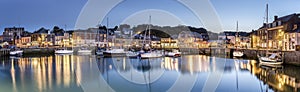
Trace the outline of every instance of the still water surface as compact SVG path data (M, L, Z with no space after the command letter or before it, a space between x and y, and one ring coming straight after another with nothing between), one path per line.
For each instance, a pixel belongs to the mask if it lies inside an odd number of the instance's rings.
M273 67L261 66L254 60L228 59L198 55L183 56L179 58L172 58L168 57L152 59L145 59L141 60L137 59L130 59L125 57L111 58L107 58L92 56L68 55L56 55L54 56L24 57L23 58L9 57L0 59L0 92L96 92L94 91L109 92L113 91L120 92L163 92L167 91L174 92L191 92L207 91L230 92L251 92L294 91L299 91L300 67L286 65Z

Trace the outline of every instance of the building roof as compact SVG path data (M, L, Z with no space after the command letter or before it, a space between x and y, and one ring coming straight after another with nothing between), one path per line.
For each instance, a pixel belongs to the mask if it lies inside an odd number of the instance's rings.
M286 22L290 20L294 17L297 16L298 18L299 14L294 13L294 14L287 15L279 18L276 20L274 21L279 21Z
M44 33L48 34L49 30L50 29L46 29L42 27L43 28L41 28L38 30L33 33Z
M9 28L5 28L5 30L18 29L24 30L26 28L22 27L7 27Z

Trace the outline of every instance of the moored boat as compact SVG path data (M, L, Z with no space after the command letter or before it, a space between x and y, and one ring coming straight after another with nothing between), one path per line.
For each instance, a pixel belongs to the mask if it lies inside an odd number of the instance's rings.
M17 50L13 51L10 51L10 55L14 56L18 55L22 55L23 54L23 50Z
M125 53L124 49L110 49L112 50L105 51L103 52L103 56L108 57L114 57L112 56L119 57L126 56L126 51Z
M139 53L131 51L127 51L126 54L127 57L132 58L137 58L139 55Z
M233 57L238 57L239 58L244 56L244 53L241 51L234 51L233 53Z
M55 50L55 54L72 54L73 52L73 50L61 49L63 50Z
M265 65L278 65L283 64L283 62L280 55L277 54L279 53L271 53L271 55L269 57L265 56L266 57L260 56L258 54L259 63Z
M155 58L158 58L163 56L161 52L153 51L149 52L140 54L141 59Z
M174 49L174 50L171 51L173 52L169 52L165 55L167 56L172 57L180 57L181 56L181 52L178 50Z
M85 47L82 47L84 48L80 48L78 51L78 54L91 54L92 52L93 51Z

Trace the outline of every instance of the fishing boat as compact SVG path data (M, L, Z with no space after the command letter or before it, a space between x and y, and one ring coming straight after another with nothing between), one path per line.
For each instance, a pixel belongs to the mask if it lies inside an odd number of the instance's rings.
M244 53L240 50L238 50L238 46L240 41L239 40L239 34L238 25L238 21L237 23L237 27L236 32L237 30L236 34L235 39L236 37L236 43L235 41L236 45L235 43L236 47L235 45L236 48L233 52L233 57L239 58L244 56Z

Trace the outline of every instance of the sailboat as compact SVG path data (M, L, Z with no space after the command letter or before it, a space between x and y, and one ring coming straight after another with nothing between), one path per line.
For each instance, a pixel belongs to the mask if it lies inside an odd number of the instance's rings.
M78 51L78 54L91 54L92 52L93 51L89 49L88 46L82 46ZM84 39L85 37L85 45L87 44L86 41L86 33L87 33L86 31L84 37L85 35Z
M149 16L149 24L146 29L146 31L144 37L144 42L143 40L144 44L144 47L142 48L150 50L148 51L144 52L146 51L141 51L142 53L141 52L140 56L142 59L145 58L156 58L164 56L162 54L162 52L158 51L153 51L150 45L151 43L151 16ZM147 29L148 27L149 39L149 43L147 44L145 44L145 42L147 34Z
M260 64L265 65L278 65L283 64L282 57L281 58L280 53L276 52L270 53L268 49L269 45L268 41L267 43L267 47L266 56L261 56L258 54L257 56L259 60ZM267 10L266 8L266 15L267 15L266 19L267 17L266 22L267 26L266 26L268 30L268 23L269 25L268 20L268 3L266 6ZM268 31L266 31L267 37L267 42L269 38L268 34Z
M242 51L238 50L238 46L237 45L236 48L233 52L233 57L235 57L239 58L244 56L244 53ZM236 40L239 39L238 36L239 38L238 34L239 36L238 29L238 21L237 24L237 28L236 32L237 30L236 34L236 38L235 36L236 42L235 46L236 45L238 44L236 43L240 41Z

